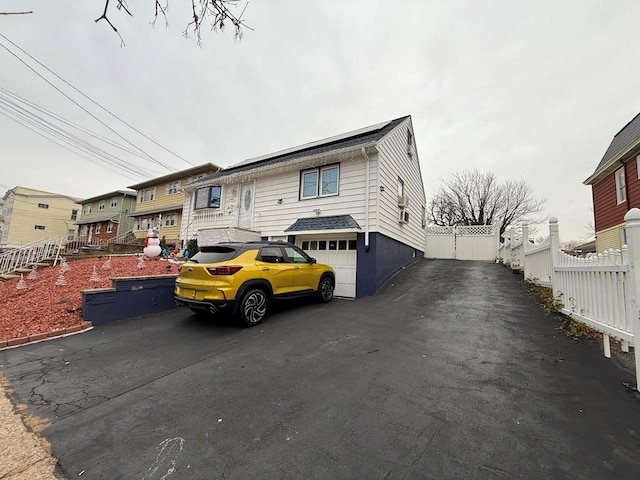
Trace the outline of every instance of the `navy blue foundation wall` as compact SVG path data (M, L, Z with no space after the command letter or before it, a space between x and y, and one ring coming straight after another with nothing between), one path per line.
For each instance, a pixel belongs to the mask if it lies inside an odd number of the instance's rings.
M370 233L368 250L364 244L365 234L358 234L357 241L357 258L356 291L356 297L374 294L377 290L391 275L404 266L423 258L424 252L379 233Z
M99 325L119 320L165 311L176 307L173 295L176 275L158 275L160 276L116 278L112 279L112 288L107 288L82 291L82 315L85 320L90 321L95 325Z

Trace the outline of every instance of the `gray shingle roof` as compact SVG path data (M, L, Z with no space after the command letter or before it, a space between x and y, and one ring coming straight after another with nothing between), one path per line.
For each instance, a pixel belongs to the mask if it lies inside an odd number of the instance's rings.
M222 170L198 180L201 182L211 180L228 174L250 170L254 168L259 167L276 164L300 158L352 147L354 148L358 146L378 141L394 128L410 116L406 116L377 125L367 129L362 129L354 131L353 135L346 134L335 137L328 138L326 141L315 142L311 145L303 145L298 149L288 150L284 152L278 152L261 158L254 162L249 160Z
M351 215L339 215L337 216L316 217L304 218L300 218L285 230L287 232L295 232L314 231L329 230L352 229L360 229L360 227Z
M624 150L637 139L640 137L640 112L626 125L616 134L597 167L596 170L597 171L618 154Z

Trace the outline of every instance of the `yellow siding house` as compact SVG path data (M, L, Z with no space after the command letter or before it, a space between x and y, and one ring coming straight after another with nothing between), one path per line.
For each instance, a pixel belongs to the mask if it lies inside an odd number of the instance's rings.
M24 187L16 186L6 192L3 197L4 203L2 210L2 215L4 223L0 240L0 247L7 248L14 248L48 239L63 237L68 240L74 240L77 236L77 221L80 217L81 207L79 203L81 199L64 195Z
M180 246L180 231L184 198L183 187L190 183L203 178L218 171L219 167L211 163L205 164L139 183L128 187L138 192L134 211L131 215L134 219L134 233L137 238L142 239L146 237L149 228L158 227L160 232L160 238L164 237L169 246Z

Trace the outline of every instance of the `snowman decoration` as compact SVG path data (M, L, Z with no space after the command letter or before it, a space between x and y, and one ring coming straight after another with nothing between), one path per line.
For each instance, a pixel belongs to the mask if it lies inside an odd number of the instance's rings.
M159 231L157 227L153 227L148 230L147 238L145 238L143 252L144 255L149 258L155 258L159 256L162 250L160 246Z

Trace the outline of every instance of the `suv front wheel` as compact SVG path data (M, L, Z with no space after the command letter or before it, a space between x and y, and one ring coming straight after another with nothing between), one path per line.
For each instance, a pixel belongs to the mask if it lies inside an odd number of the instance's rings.
M245 326L253 326L259 324L264 318L266 316L268 304L268 298L264 291L260 289L251 289L244 294L239 304L238 312L238 316Z
M321 280L319 286L317 295L318 299L321 303L327 303L331 301L333 297L334 291L334 282L332 278L328 276L324 276Z

